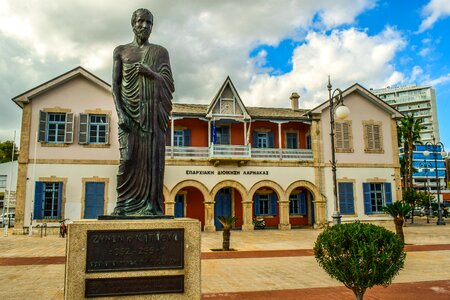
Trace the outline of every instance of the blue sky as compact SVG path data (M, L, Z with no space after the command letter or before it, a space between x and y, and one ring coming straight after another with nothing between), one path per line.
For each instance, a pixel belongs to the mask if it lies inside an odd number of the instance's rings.
M147 7L154 13L155 21L151 40L166 47L169 51L176 84L175 102L209 103L227 76L230 76L245 104L251 106L288 107L290 94L295 91L301 95L301 108L311 108L326 100L326 81L329 74L334 87L344 89L357 82L369 89L404 84L432 85L436 89L441 139L450 151L450 134L445 130L450 124L447 114L450 110L450 38L448 34L450 26L450 0L399 1L353 0L309 0L223 1L195 0L189 1L131 0L116 7L107 0L78 0L74 1L40 0L19 1L5 0L0 2L0 134L0 140L11 139L15 130L20 131L21 110L10 100L15 96L78 66L82 66L110 83L112 52L115 46L130 42L132 35L129 18L137 7Z

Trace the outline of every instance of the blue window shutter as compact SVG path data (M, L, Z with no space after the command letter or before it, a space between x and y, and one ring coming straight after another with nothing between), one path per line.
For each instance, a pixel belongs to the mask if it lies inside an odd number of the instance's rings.
M184 146L191 146L190 137L191 133L189 129L185 129L187 130L184 130Z
M35 189L34 206L34 210L33 219L42 219L43 200L44 196L43 187L44 189L44 183L42 182L35 182Z
M252 146L253 148L257 148L258 146L257 136L257 132L255 131L253 131L252 136Z
M347 196L347 206L348 214L353 214L355 213L354 208L354 200L353 187L353 183L349 182L348 184L347 182L347 188L346 192Z
M62 182L58 182L58 202L57 213L57 217L59 218L63 217L61 215L62 197L62 193L63 191L62 187L63 183Z
M384 183L384 187L385 197L386 205L392 204L392 196L391 183Z
M255 194L254 197L254 213L256 216L260 215L260 198L259 194Z
M302 215L306 215L306 197L305 193L302 193L298 196L300 196L300 214Z
M274 134L273 132L269 132L268 135L268 147L270 148L274 148Z
M348 183L340 182L338 184L338 192L339 206L339 210L341 214L348 214L347 204L345 203L347 202L346 195L347 197L346 188L346 184Z
M277 198L276 193L271 193L269 197L270 201L270 208L269 215L277 215Z
M371 206L372 208L371 202L370 187L370 183L363 183L364 202L365 215L366 214L371 214L372 212Z

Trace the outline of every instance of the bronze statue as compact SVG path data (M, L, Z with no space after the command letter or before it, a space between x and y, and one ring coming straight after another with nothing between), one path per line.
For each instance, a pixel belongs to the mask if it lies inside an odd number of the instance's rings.
M150 44L148 40L152 30L153 22L153 16L149 10L141 8L135 11L132 16L131 22L135 36L133 42L116 47L113 56L113 71L112 92L118 116L120 153L120 163L117 178L117 204L113 214L117 216L154 216L163 215L162 208L164 168L165 162L165 134L172 107L171 101L174 90L174 84L167 50L162 46Z

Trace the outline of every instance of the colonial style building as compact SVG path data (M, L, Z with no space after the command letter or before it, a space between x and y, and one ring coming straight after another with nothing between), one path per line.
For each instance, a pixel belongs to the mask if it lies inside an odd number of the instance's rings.
M181 104L175 99L167 136L164 187L164 207L166 214L199 219L205 232L222 228L216 217L223 215L235 215L238 220L235 227L245 230L253 230L252 219L262 216L268 226L284 229L305 225L320 227L330 222L334 207L332 184L329 106L327 102L311 110L299 108L299 97L295 92L291 96L291 108L248 107L228 77L209 104ZM79 67L13 98L23 110L16 211L16 230L43 222L54 222L66 218L72 219L95 218L99 215L111 213L115 206L116 190L116 178L119 156L117 129L117 118L109 84ZM344 222L353 220L376 221L389 219L380 211L382 206L400 198L400 180L396 128L396 120L403 116L357 83L343 91L345 103L351 112L347 119L336 123L337 172L339 207Z

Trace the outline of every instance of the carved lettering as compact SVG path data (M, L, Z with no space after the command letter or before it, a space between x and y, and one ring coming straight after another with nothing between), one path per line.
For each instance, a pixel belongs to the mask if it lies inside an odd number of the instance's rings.
M127 270L175 269L180 269L184 267L184 229L160 229L158 230L130 230L108 231L88 231L87 238L87 255L86 272L120 271Z

